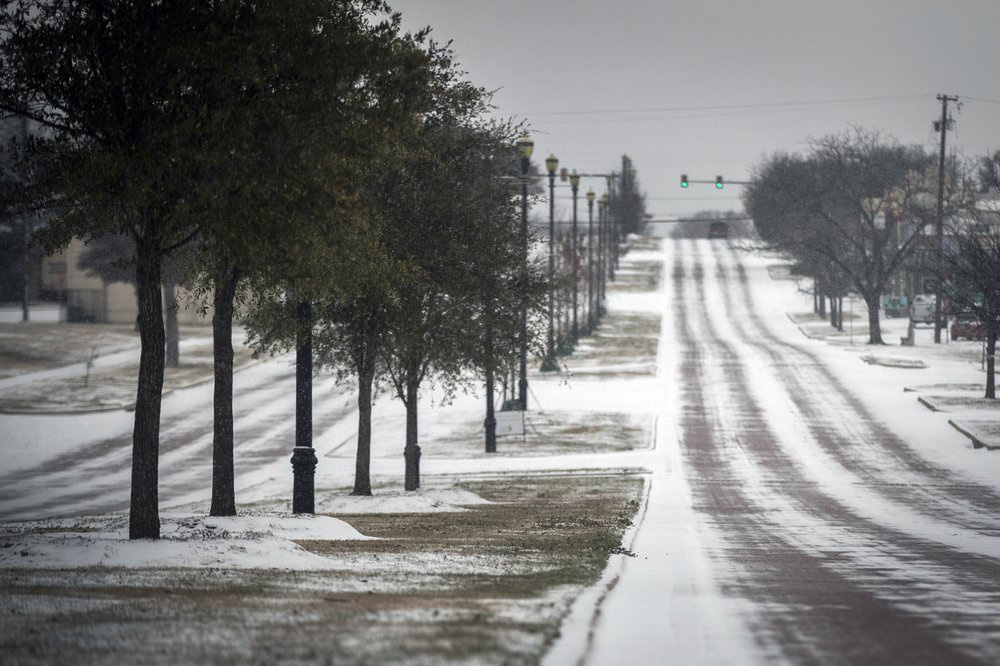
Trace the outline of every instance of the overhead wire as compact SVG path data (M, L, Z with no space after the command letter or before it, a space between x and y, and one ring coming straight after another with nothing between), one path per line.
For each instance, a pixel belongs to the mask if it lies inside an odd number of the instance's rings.
M735 117L768 115L772 114L843 109L889 103L923 101L927 98L915 98L908 99L882 100L878 101L831 104L820 106L810 106L794 108L782 108L764 109L718 113L677 115L664 115L629 117L628 116L562 120L549 119L541 122L557 122L562 125L637 122L672 120L709 119Z
M833 99L821 100L771 102L736 104L699 105L667 107L655 107L623 109L574 110L554 111L543 111L518 114L524 116L584 115L599 115L621 113L668 113L677 112L764 108L771 107L866 103L923 99L934 96L930 94L915 95Z

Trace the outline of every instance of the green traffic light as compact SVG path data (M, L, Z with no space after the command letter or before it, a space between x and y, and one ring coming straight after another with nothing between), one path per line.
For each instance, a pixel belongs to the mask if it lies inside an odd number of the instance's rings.
M687 188L689 184L688 182L688 178L686 174L682 174L681 179L681 183L680 183L682 188Z
M721 190L724 187L723 180L722 176L717 176L715 186L716 188Z

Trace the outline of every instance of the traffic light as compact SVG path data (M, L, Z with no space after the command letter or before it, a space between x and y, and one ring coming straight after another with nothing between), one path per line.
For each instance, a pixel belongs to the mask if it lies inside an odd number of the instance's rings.
M680 184L682 188L688 188L689 183L688 182L688 178L687 174L682 174L681 176L681 180Z
M723 178L721 175L717 175L716 178L715 187L720 190L724 188Z

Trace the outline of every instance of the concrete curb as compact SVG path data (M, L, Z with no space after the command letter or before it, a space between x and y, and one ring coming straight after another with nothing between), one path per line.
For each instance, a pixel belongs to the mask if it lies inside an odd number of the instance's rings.
M975 449L979 449L984 448L989 451L1000 450L1000 446L987 444L974 435L970 428L954 420L949 420L948 423L960 433L970 439Z

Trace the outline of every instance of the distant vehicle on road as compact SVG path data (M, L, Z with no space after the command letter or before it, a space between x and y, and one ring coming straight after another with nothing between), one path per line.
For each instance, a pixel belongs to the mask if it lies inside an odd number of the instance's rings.
M956 340L964 338L970 340L980 340L984 339L984 333L982 324L976 316L970 313L961 313L956 315L951 327L951 339Z
M913 323L934 324L935 320L935 309L936 297L932 294L918 294L914 298L910 308L910 318Z
M729 235L729 225L724 222L712 222L709 227L708 234L708 239L728 239Z

